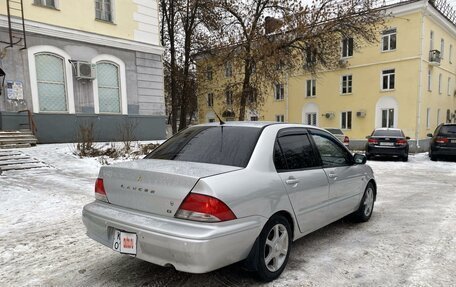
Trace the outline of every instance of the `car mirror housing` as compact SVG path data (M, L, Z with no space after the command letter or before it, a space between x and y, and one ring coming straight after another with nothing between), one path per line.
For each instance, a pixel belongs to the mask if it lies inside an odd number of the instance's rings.
M433 136L430 132L429 134L428 132L427 137L433 137Z
M410 140L411 138L407 136L406 139L406 140Z
M354 160L355 164L365 164L367 161L367 159L365 155L356 153L354 156Z

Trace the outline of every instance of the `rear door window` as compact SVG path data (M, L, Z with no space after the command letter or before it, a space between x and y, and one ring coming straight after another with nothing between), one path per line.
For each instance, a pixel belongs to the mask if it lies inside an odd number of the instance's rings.
M337 142L328 134L316 131L314 133L312 130L312 137L319 152L320 157L324 167L332 167L343 166L352 164L352 157L350 153Z
M175 135L144 158L149 159L160 159L208 163L242 167L246 167L249 161L258 139L261 133L262 129L254 127L247 127L225 126L222 125L218 126L200 126L189 128Z
M307 134L288 134L277 138L274 155L274 161L277 171L294 170L298 170L312 168L316 167L321 166L316 157L315 152Z

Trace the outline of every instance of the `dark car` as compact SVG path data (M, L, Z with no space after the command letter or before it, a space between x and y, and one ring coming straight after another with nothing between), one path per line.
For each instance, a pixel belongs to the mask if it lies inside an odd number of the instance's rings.
M432 137L429 150L429 157L434 161L440 158L445 158L451 156L456 156L456 124L441 124L435 129L434 135L428 134L429 137Z
M408 161L408 156L409 146L408 141L410 138L405 136L401 129L387 128L378 128L373 131L371 135L367 137L368 141L365 148L366 152L366 158L371 159L375 156L387 156L400 157L404 161Z

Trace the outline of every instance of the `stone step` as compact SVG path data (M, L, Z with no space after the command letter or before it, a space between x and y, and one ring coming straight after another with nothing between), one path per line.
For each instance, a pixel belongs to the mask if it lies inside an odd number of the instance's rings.
M36 138L31 134L18 133L16 134L8 134L8 135L0 133L0 139L7 138Z
M33 138L15 139L17 138L0 138L0 145L7 144L36 144L37 140Z
M15 165L1 166L0 169L1 171L16 170L23 170L28 169L41 168L48 167L48 166L42 163L38 163L36 164L23 164Z
M40 163L40 161L33 159L29 158L31 159L21 160L14 160L0 161L0 166L16 165L25 164Z
M6 154L4 155L0 154L0 162L4 161L13 160L17 160L30 159L30 157L25 155L15 154L17 155L10 155Z
M27 144L29 143L25 144L0 144L0 149L9 149L22 148L26 148L31 147L31 144Z

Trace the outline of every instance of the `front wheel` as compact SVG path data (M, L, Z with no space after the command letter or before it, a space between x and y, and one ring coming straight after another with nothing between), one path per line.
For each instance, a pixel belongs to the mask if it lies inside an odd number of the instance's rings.
M268 282L278 278L283 271L287 263L291 249L292 235L290 224L287 219L279 215L275 215L267 222L259 237L259 253L257 257L256 268L256 272L260 280Z
M353 219L357 222L366 222L369 220L372 215L373 210L374 206L375 196L375 189L372 183L368 183L358 209L358 210L353 213L352 215Z

